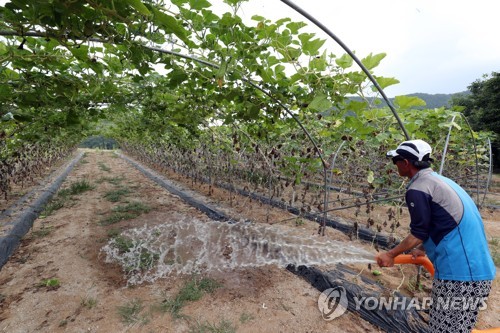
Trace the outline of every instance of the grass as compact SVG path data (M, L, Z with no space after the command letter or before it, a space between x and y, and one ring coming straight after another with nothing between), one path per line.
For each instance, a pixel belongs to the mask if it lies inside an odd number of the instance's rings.
M202 323L198 322L196 322L196 324L191 326L189 330L190 333L235 333L237 328L234 326L232 322L225 320L221 320L218 324L214 324L207 322Z
M132 240L126 237L119 235L115 237L114 236L115 243L120 253L124 253L129 251L133 246L134 245Z
M141 247L138 266L134 265L130 267L124 267L126 272L130 272L138 268L142 270L147 270L154 266L160 258L160 254L153 253ZM136 245L133 240L127 237L118 234L118 235L114 236L115 245L119 252L120 253L125 253L130 251Z
M144 324L148 322L146 317L140 315L144 307L141 300L135 299L129 302L123 306L118 306L117 309L118 314L121 318L122 322L126 324L132 324L139 323Z
M90 309L94 308L97 304L97 299L87 296L81 300L80 305L85 308Z
M60 281L56 278L52 278L48 279L42 279L38 285L40 287L46 287L50 289L56 289L60 287Z
M196 301L202 298L204 294L209 293L213 293L214 291L222 286L220 283L215 280L208 278L203 278L200 280L193 278L183 286L178 293L175 298L167 298L161 303L160 308L163 312L168 312L175 318L181 317L180 311L184 305L188 302Z
M107 234L108 238L114 238L120 235L121 231L121 229L117 228L113 228L109 230L108 229Z
M240 315L240 323L244 324L251 321L255 319L255 317L251 314L245 313L245 312Z
M125 205L120 205L114 208L111 215L100 220L99 224L103 226L111 225L119 222L125 220L133 219L137 217L143 213L147 213L151 210L149 206L139 202L132 202L134 203L129 203Z
M36 238L40 238L48 236L53 230L54 228L53 226L45 227L43 225L41 229L35 230L32 231L32 235Z
M116 212L111 215L100 220L99 223L100 225L105 226L111 225L126 220L128 220L136 218L139 214L127 213L122 213Z
M111 172L111 169L102 162L98 162L98 165L101 170L107 172Z
M57 193L57 196L50 201L50 202L46 204L43 211L41 212L40 217L43 218L52 215L56 211L64 207L64 206L67 201L71 196L80 194L87 191L91 190L95 187L85 180L81 180L76 182L71 183L69 187L64 189L60 189Z
M489 242L491 255L495 265L499 267L500 267L500 238L492 238Z
M417 283L417 278L416 276L412 276L411 278L410 276L408 283L407 281L406 289L411 293L420 292L424 290L424 287L421 282Z
M295 219L295 226L299 227L304 225L305 223L303 219L299 218Z
M121 200L123 196L125 196L132 192L129 189L125 188L120 188L120 189L109 191L104 195L104 198L111 202L117 202Z
M52 215L54 212L64 207L64 202L65 204L66 199L57 197L59 198L52 199L49 203L48 202L44 208L44 209L40 215L41 218Z
M114 208L113 209L114 212L117 212L124 213L124 212L141 214L142 213L146 213L150 211L150 207L140 202L132 202L122 206L121 205Z
M118 177L103 177L97 180L96 183L100 184L104 182L107 182L113 185L117 185L116 186L120 185L123 180L125 180L126 179L122 176Z
M86 180L81 180L71 184L69 190L70 195L77 195L93 189L94 187Z

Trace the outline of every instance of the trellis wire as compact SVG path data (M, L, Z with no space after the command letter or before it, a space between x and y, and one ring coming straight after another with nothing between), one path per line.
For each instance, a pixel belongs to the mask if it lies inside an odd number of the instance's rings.
M456 115L454 115L451 121L452 124L450 125L446 139L445 144L443 151L440 167L439 172L440 176L442 174L444 166L446 156L452 129L453 127L453 123L456 117Z

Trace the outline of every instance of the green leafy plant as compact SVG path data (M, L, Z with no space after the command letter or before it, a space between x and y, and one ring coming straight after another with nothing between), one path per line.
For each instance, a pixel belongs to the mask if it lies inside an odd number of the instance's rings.
M49 227L42 226L40 229L32 231L32 235L37 238L40 238L48 236L53 230L55 228L52 226L47 226Z
M78 195L87 191L89 191L93 189L94 187L86 180L80 180L71 184L69 189L71 195Z
M492 238L489 242L490 247L490 251L494 262L497 267L500 267L500 238Z
M58 199L52 200L45 206L43 211L41 212L40 217L44 218L45 217L52 215L55 211L61 209L63 206L64 208L65 199L61 198L56 198Z
M160 306L162 311L170 313L173 317L177 318L181 316L180 312L182 308L186 302L191 302L196 301L202 298L205 293L212 293L219 288L223 286L220 283L212 279L207 278L203 278L199 280L194 277L185 284L174 298L168 298L163 301Z
M60 286L60 281L56 278L51 278L47 279L43 279L42 282L41 280L38 286L41 287L45 287L49 289L50 290L54 290L59 288Z
M108 238L114 238L120 235L120 234L122 230L118 228L112 228L108 230L107 233Z
M237 327L231 322L227 320L222 320L218 323L202 322L196 321L195 324L190 325L189 332L192 333L234 333L237 331Z
M241 313L241 314L239 319L240 323L244 324L249 322L255 319L255 317L251 314L245 312Z
M125 180L126 179L122 176L118 176L120 177L103 177L97 180L96 183L100 184L104 182L107 182L113 185L117 185L116 186L120 185L123 180Z
M150 207L146 205L139 202L135 202L124 205L120 205L112 209L112 214L100 220L98 224L105 226L117 223L124 220L134 219L143 213L146 213L150 211Z
M121 319L124 324L136 324L134 323L146 324L148 321L148 317L141 315L142 310L143 312L144 307L141 300L138 299L134 299L130 301L125 305L117 307L117 312Z
M112 202L116 202L120 201L123 197L131 193L132 192L128 189L124 188L119 188L121 189L118 189L106 192L104 196L108 201Z
M111 172L111 169L102 162L98 162L98 165L101 170L107 172Z
M87 309L91 309L95 307L97 304L97 299L89 296L83 297L80 303L81 306L87 308Z

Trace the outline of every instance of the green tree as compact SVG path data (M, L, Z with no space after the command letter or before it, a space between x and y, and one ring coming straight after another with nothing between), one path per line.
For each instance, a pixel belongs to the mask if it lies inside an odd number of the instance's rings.
M452 105L463 108L463 113L469 120L474 131L489 131L494 133L496 137L492 141L494 160L494 166L496 170L500 169L500 72L492 72L491 75L485 75L480 79L473 82L468 88L471 94L467 95L462 94L457 96L452 99Z

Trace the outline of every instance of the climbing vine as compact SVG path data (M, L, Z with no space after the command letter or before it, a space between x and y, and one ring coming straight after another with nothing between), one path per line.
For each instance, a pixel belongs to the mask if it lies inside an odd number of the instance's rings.
M12 171L36 165L35 156L59 156L71 151L81 139L91 134L104 134L116 138L125 150L151 164L177 171L209 186L224 186L256 194L295 207L301 212L323 212L352 206L354 217L363 216L354 222L379 231L395 232L396 209L388 211L387 217L373 216L373 203L380 199L392 200L402 194L401 181L384 158L385 152L405 138L389 109L373 105L371 83L348 55L337 55L324 48L325 40L308 31L306 24L285 18L273 22L263 16L255 16L247 23L237 14L246 1L225 0L226 13L215 12L207 0L126 0L46 1L12 0L0 9L0 157L2 161L1 192L7 197L9 184L23 178ZM431 142L438 158L454 111L443 109L414 111L412 107L422 105L423 101L412 97L398 96L396 105L407 130L414 136ZM465 180L476 172L469 157L478 153L472 147L472 137L481 142L486 134L469 133L466 126L455 123L446 172ZM384 53L367 55L360 60L372 73L385 57ZM395 79L374 75L382 89L399 82ZM478 150L482 164L487 151ZM328 185L323 183L328 170Z

